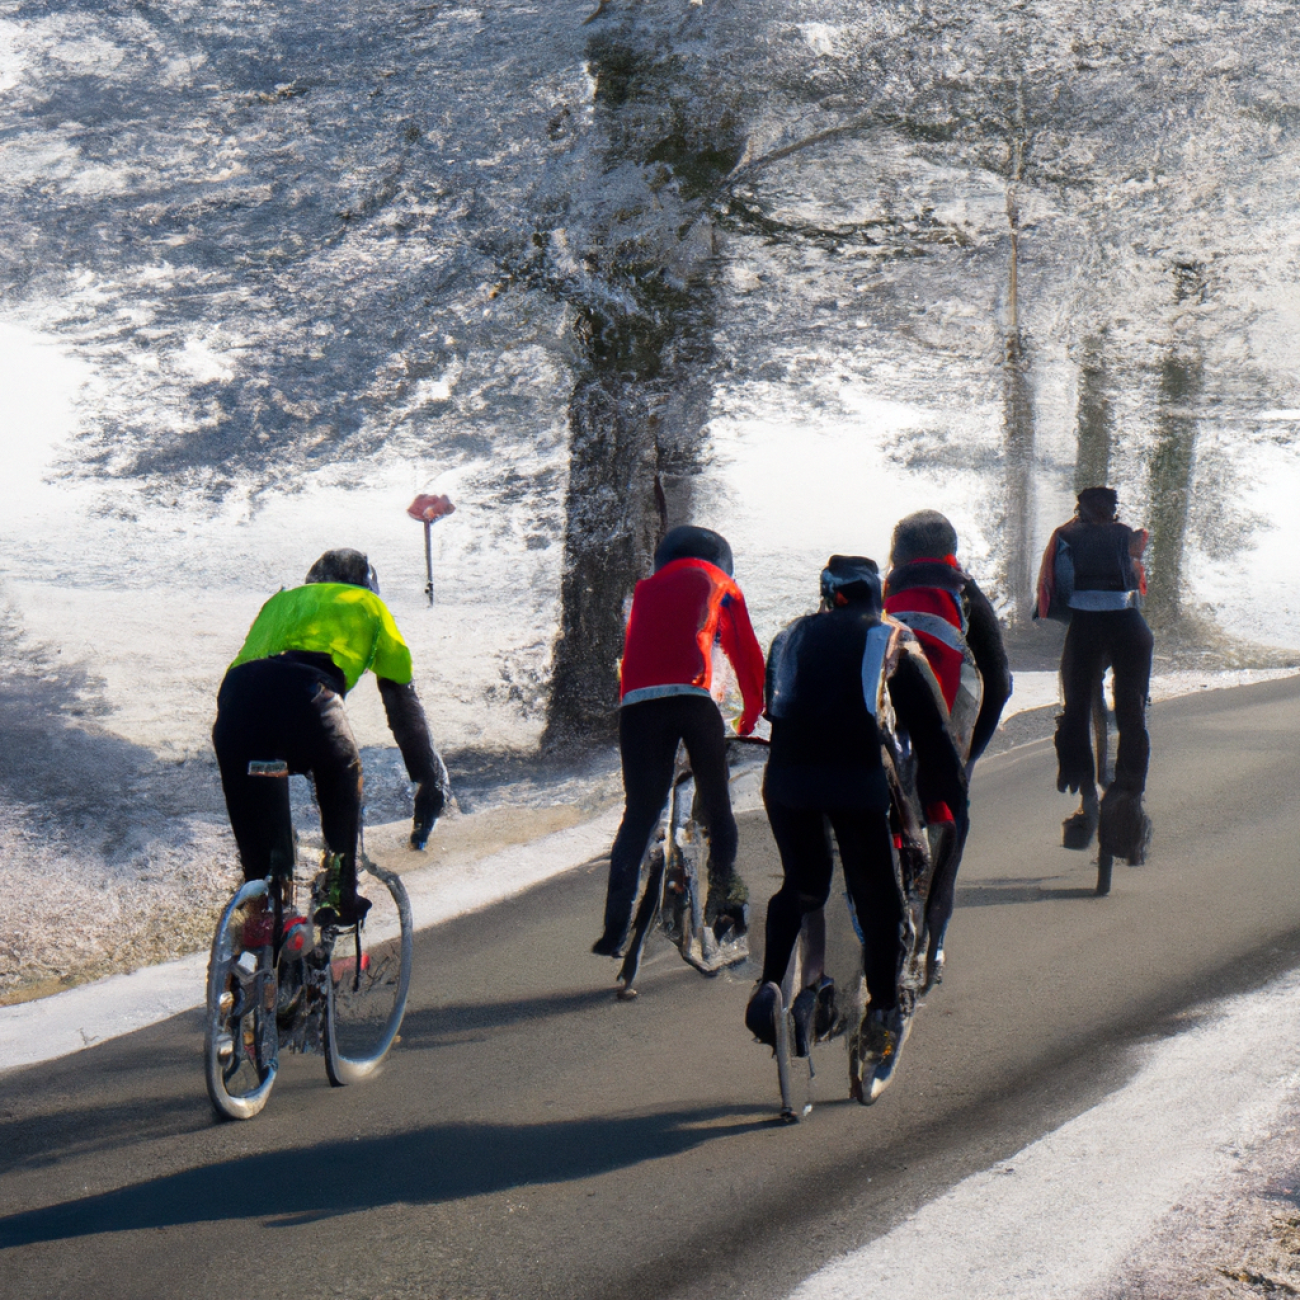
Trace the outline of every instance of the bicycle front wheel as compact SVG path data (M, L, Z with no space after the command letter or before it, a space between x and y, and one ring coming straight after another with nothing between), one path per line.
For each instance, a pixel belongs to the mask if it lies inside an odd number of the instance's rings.
M399 877L367 860L363 867L382 887L368 891L372 905L359 936L351 928L337 933L331 955L327 993L325 1049L327 1075L334 1086L343 1086L359 1082L375 1072L392 1046L400 1029L408 996L413 948L413 924L408 896Z
M278 1034L276 1022L276 980L271 943L245 943L245 924L255 915L252 927L259 939L270 939L261 908L253 905L268 894L267 880L245 882L224 910L214 936L208 971L204 1054L207 1090L219 1118L250 1119L259 1113L268 1099L278 1071Z

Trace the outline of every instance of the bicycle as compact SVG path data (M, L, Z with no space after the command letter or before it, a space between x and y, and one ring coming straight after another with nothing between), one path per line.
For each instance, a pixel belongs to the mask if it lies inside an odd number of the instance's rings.
M870 1002L864 976L859 972L850 1006L839 1009L824 995L829 981L824 979L825 909L806 914L777 997L775 1010L776 1050L781 1122L796 1123L813 1110L812 1083L816 1076L812 1048L848 1032L849 1098L869 1106L890 1083L921 997L933 986L924 920L925 906L938 854L950 848L951 824L925 825L915 800L907 793L916 786L910 768L915 759L888 736L882 744L882 761L890 794L889 821L895 884L902 904L899 932L900 951L897 978L898 1038L883 1052L867 1031L866 1015ZM808 1070L807 1091L803 1103L795 1103L793 1061L806 1058ZM851 899L846 893L851 921L860 943L864 939ZM815 971L812 983L805 975Z
M707 882L707 838L696 820L694 779L684 745L679 744L667 806L657 833L652 839L641 864L638 900L617 980L617 999L632 1000L639 996L635 984L648 938L657 924L687 963L706 976L745 962L749 954L747 935L720 941L705 920L701 881ZM741 745L766 745L766 741L757 737L727 737L728 761Z
M1100 818L1100 799L1098 788L1104 790L1110 781L1109 750L1109 713L1104 694L1105 664L1093 685L1090 711L1095 767L1095 782L1091 790L1085 787L1081 792L1081 807L1063 823L1063 843L1066 848L1087 849L1098 829ZM1109 894L1113 872L1113 854L1098 842L1096 896L1103 897Z
M373 892L371 909L364 921L353 926L317 926L311 919L324 903L330 873L323 869L313 881L307 915L295 911L294 859L265 879L246 881L226 905L215 930L208 969L204 1052L206 1087L219 1118L252 1119L265 1107L277 1078L281 1051L324 1055L327 1076L334 1087L356 1083L374 1074L398 1037L408 995L413 947L413 924L409 900L400 878L369 860L359 837L358 866L385 887ZM288 764L278 761L249 764L249 775L288 780Z

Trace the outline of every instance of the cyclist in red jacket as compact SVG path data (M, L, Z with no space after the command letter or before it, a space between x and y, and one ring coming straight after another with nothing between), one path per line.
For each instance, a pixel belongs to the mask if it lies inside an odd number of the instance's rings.
M683 525L670 531L656 549L654 575L636 585L626 632L620 684L620 745L626 801L624 814L611 854L603 933L591 950L601 956L617 956L625 942L631 921L641 863L668 796L679 741L687 747L709 842L709 885L705 916L720 941L737 941L747 930L748 890L734 869L739 837L731 808L723 717L711 694L713 649L716 642L734 666L744 704L738 730L742 736L751 733L763 707L764 658L752 628L743 596L734 580L731 548L723 537L709 529Z

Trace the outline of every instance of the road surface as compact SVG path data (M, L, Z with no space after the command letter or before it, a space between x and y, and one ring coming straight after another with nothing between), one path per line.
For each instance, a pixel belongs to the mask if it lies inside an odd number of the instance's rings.
M1149 865L1117 868L1112 896L1097 900L1089 857L1057 847L1069 801L1055 794L1052 744L1044 739L986 760L976 775L970 843L949 948L949 976L921 1010L895 1086L870 1110L847 1102L845 1053L838 1043L819 1050L813 1115L794 1128L777 1125L775 1066L741 1024L754 972L705 981L664 950L647 965L639 1002L620 1005L610 995L615 967L588 954L601 908L603 863L576 870L509 902L418 936L415 980L401 1043L381 1079L353 1090L330 1090L318 1058L289 1059L265 1115L248 1124L214 1124L203 1089L197 1012L54 1062L0 1075L0 1295L43 1296L726 1297L782 1297L829 1258L875 1238L963 1177L994 1165L1120 1087L1134 1067L1127 1045L1177 1031L1204 1000L1251 987L1300 962L1300 892L1295 887L1300 804L1294 797L1300 716L1300 679L1170 701L1153 709L1154 762L1149 801L1157 833ZM760 814L742 818L742 863L759 901L775 888L778 861ZM852 954L841 922L831 969L845 976Z

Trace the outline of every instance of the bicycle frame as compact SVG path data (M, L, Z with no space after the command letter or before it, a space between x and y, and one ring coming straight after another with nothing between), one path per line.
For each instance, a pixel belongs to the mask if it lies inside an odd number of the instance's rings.
M644 857L642 871L645 883L634 917L623 962L618 977L620 1001L637 997L635 985L648 936L658 923L684 960L702 974L712 975L747 958L748 944L719 944L705 920L702 882L707 883L707 839L695 819L695 783L684 745L679 745L665 813ZM727 744L767 744L762 739L730 736Z

